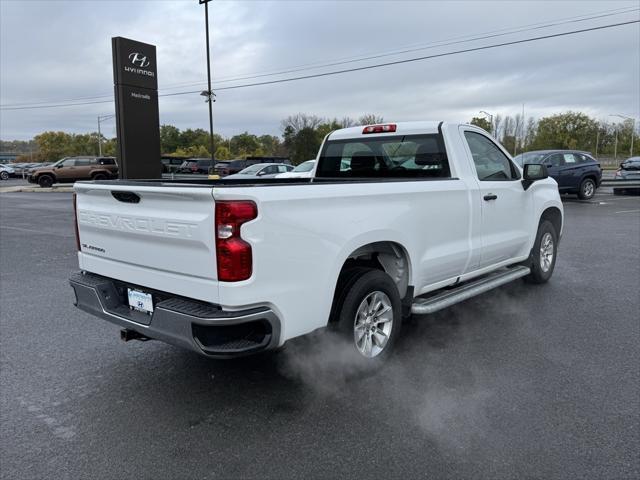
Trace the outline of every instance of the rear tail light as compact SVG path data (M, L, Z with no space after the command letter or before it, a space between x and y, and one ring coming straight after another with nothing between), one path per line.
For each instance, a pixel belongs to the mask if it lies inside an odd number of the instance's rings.
M250 244L242 239L240 233L241 225L257 217L257 208L255 203L251 201L219 201L215 203L216 252L218 280L222 281L233 282L245 280L252 276L252 250Z
M386 124L382 125L372 125L364 127L362 134L381 133L385 133L396 132L396 124Z
M77 251L81 250L80 244L79 233L78 223L77 204L77 194L73 192L73 197L74 219L74 224L75 236Z

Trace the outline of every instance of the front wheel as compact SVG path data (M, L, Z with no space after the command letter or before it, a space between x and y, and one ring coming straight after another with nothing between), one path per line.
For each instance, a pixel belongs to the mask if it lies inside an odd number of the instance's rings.
M531 254L531 273L524 279L531 283L539 284L546 283L551 277L554 270L557 254L557 233L552 223L546 220L540 224Z
M53 178L49 175L41 175L38 179L38 183L41 188L50 188L53 184Z
M596 185L593 179L587 178L581 183L578 194L578 198L584 200L588 200L592 198L595 194L596 189Z
M359 358L369 365L374 365L388 357L399 334L402 322L401 305L401 300L397 287L389 275L382 271L375 269L363 269L346 286L345 295L337 307L338 327L354 350L359 354Z

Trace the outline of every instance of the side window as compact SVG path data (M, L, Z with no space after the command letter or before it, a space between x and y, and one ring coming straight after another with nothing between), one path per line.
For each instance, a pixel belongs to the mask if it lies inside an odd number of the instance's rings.
M588 163L592 163L593 161L590 157L584 154L574 154L575 157L577 157L579 163L582 164Z
M70 158L65 160L64 160L61 165L61 166L66 167L72 167L76 165L76 159L74 158Z
M561 154L554 154L547 157L544 161L544 165L549 165L553 167L558 167L563 165L563 155Z
M77 158L75 162L75 166L88 166L96 162L92 161L94 159L86 158Z
M284 165L278 165L277 168L277 172L280 173L285 173L290 170Z
M564 164L567 165L575 165L577 162L577 158L571 153L564 153L563 156Z
M464 134L473 158L477 174L479 180L484 181L505 181L519 179L519 174L511 162L493 142L483 135L469 131L465 131Z

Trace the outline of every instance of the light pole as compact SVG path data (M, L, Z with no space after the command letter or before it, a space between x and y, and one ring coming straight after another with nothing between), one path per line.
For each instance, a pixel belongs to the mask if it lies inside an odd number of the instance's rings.
M205 17L206 39L207 72L208 78L208 90L201 93L201 95L206 97L209 109L210 139L210 144L212 167L215 165L214 146L213 125L213 119L212 104L215 100L215 95L212 90L211 85L210 49L209 36L209 26L208 3L212 0L199 0L199 4L204 4L205 8Z
M491 127L491 133L495 138L495 135L493 131L494 130L493 125L493 119L494 115L482 110L478 113L483 114L489 117L489 119Z
M635 118L622 115L618 114L612 114L608 116L612 116L617 117L627 120L632 120L631 140L630 149L630 157L634 156L633 155L633 147L635 132ZM617 127L616 129L616 145L617 143Z
M108 119L115 117L115 113L110 115L99 116L97 117L98 123L98 140L99 152L99 156L102 156L101 134L101 122Z

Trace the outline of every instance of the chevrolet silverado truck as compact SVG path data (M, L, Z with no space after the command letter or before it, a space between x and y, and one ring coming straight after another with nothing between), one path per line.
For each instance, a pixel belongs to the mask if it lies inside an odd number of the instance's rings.
M70 279L77 307L121 327L121 339L156 339L212 357L226 358L276 349L288 340L327 326L341 332L358 359L373 365L389 355L406 317L429 314L522 277L534 284L548 281L554 270L563 224L563 209L555 180L549 178L544 164L526 164L522 170L490 135L475 126L432 122L410 122L339 129L327 135L319 151L312 178L231 180L146 180L84 181L75 183L76 236L80 271Z

